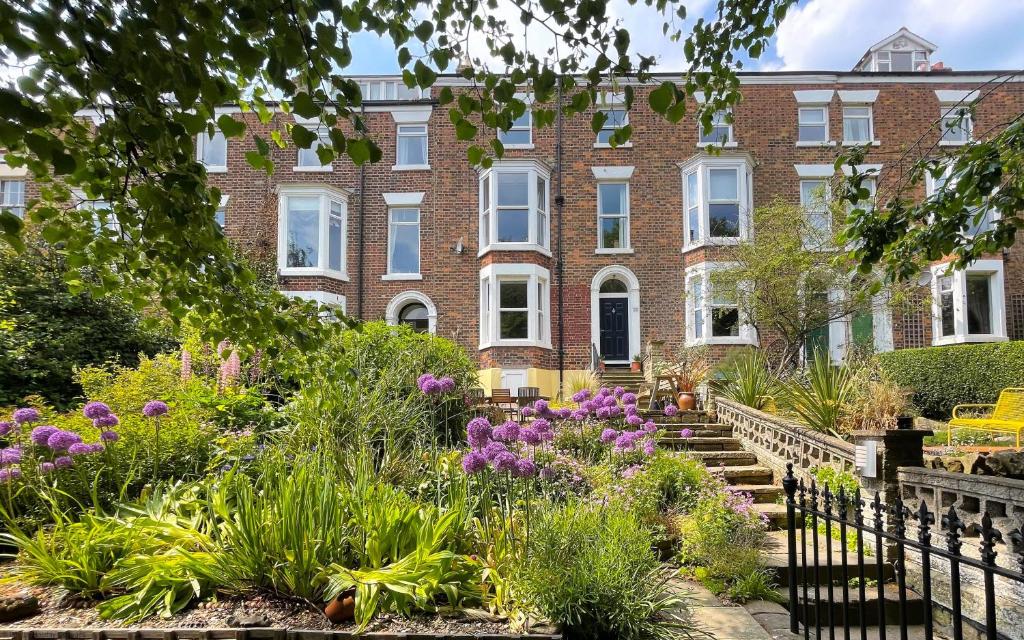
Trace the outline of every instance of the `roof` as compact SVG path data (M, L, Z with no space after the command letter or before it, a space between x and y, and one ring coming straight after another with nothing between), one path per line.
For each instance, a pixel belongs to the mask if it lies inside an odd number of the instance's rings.
M901 39L908 40L913 46L902 46L893 48L916 50L924 50L928 52L929 56L937 49L937 45L912 32L904 26L896 32L879 41L870 47L862 56L855 66L855 69L861 67L871 54L875 52L886 48Z

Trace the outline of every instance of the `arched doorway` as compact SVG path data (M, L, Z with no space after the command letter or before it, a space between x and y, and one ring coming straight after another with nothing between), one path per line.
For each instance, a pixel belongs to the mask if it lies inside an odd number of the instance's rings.
M628 364L632 357L640 353L639 281L629 269L619 266L610 266L602 269L593 277L591 289L591 328L592 344L607 364Z

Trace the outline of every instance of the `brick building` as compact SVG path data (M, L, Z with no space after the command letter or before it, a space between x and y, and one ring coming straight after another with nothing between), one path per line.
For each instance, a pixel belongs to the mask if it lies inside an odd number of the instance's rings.
M314 151L275 150L273 177L248 166L243 155L256 147L251 140L200 139L198 154L225 195L219 215L227 235L277 263L282 290L342 308L355 317L403 322L454 340L478 356L484 387L539 386L546 396L557 392L560 374L588 368L597 352L610 364L625 364L650 341L662 340L670 347L708 343L719 353L735 345L758 344L754 330L741 322L736 308L710 291L710 272L729 258L730 245L751 235L749 217L753 208L779 197L818 213L809 195L832 177L837 147L869 143L868 165L880 170L879 189L919 147L941 153L1024 112L1023 76L989 87L970 118L940 132L934 122L977 98L980 87L1007 74L993 71L954 72L930 61L935 46L904 29L872 47L851 72L742 72L742 98L729 125L724 121L705 137L692 117L674 125L648 109L646 93L656 85L636 86L637 99L628 115L613 95L605 101L609 129L595 136L588 117L567 118L561 127L532 128L529 113L502 135L507 153L486 172L470 166L444 106L404 87L397 76L364 79L365 120L385 155L380 163L357 168L343 159L322 167ZM931 270L932 307L893 314L883 303L870 315L834 321L820 337L838 359L853 339L868 339L876 350L1024 338L1024 249L1015 248L949 276L939 264ZM0 199L14 205L25 189L12 169L2 170ZM627 120L634 130L629 145L611 149L606 136ZM293 116L280 113L268 126L243 113L251 132L265 135ZM462 78L442 75L436 86L464 86Z

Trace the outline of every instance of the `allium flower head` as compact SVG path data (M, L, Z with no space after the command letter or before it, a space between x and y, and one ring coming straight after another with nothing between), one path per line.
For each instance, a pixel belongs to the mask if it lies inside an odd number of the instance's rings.
M48 425L43 425L33 429L30 436L33 443L39 446L46 446L48 441L49 437L58 431L56 427Z
M99 453L103 452L105 448L102 443L97 442L92 444L88 445L91 449L91 453Z
M39 473L45 475L53 472L56 468L53 462L42 462L39 466Z
M625 416L638 415L639 413L639 409L634 403L629 405L625 405L624 412Z
M441 392L441 383L431 374L425 374L418 379L418 386L421 392L426 395L433 395Z
M605 428L601 433L600 437L600 441L605 444L609 443L614 442L619 435L619 432L614 429L609 428Z
M643 418L636 414L631 414L626 416L626 422L631 426L636 427L644 423Z
M540 400L535 401L534 406L535 411L539 414L543 414L549 410L549 403L542 399L538 399Z
M687 428L685 428L680 431L680 437L684 438L688 438L693 437L694 433L691 429Z
M119 435L116 431L108 430L100 433L100 439L105 442L115 442L119 440Z
M536 473L536 466L532 460L524 458L521 458L515 464L515 469L513 473L517 477L524 478L533 477Z
M540 444L542 440L540 433L535 427L531 426L519 430L519 439L524 443L531 446L535 446Z
M608 396L612 394L612 392L609 388L605 387L602 387L598 392L598 397L604 397Z
M15 426L12 422L6 421L2 421L0 424L0 436L6 436L14 430Z
M443 393L449 393L453 392L456 388L456 384L453 378L448 376L444 376L438 380L440 387L440 391Z
M538 418L531 423L531 427L539 433L552 430L551 423L547 420L542 418Z
M597 407L600 406L595 400L587 400L582 402L580 406L580 410L590 413L594 412Z
M5 483L10 481L21 477L21 472L20 468L16 467L6 468L0 469L0 483Z
M523 417L529 417L534 416L535 412L533 408L529 406L525 406L520 409L520 412Z
M53 463L57 468L67 468L73 466L74 463L72 458L69 456L60 456L55 459Z
M0 450L0 465L6 466L20 463L22 458L22 450L18 447L9 447Z
M39 420L39 412L34 408L29 407L27 408L21 408L14 411L13 416L14 423L21 424L36 422Z
M51 435L47 440L47 446L54 451L66 451L73 445L77 443L81 443L82 439L79 434L67 431L58 430Z
M487 460L490 462L494 461L497 455L507 452L507 448L502 442L492 441L485 446L482 452Z
M657 424L653 420L649 420L644 423L643 429L648 433L655 433L658 429Z
M632 450L635 444L632 435L628 433L624 433L615 439L615 450L621 451Z
M572 400L578 404L586 400L590 397L590 389L581 389L572 395Z
M672 417L678 414L678 408L673 404L669 404L664 408L663 412L665 416Z
M584 410L580 409L574 412L573 412L571 416L573 420L578 421L584 421L588 416L588 412Z
M617 400L614 396L610 396L610 395L605 397L602 403L604 407L610 407L617 406Z
M560 419L567 419L571 416L572 410L567 407L563 407L557 411L557 414Z
M111 413L93 420L94 426L98 428L108 428L116 426L119 424L119 419L115 414Z
M76 442L67 447L68 453L74 456L80 455L84 455L92 453L93 449L91 445L80 442Z
M462 469L468 474L476 474L486 468L487 464L487 459L482 453L475 451L470 451L462 458Z
M613 393L616 398L620 398L624 395L625 391L624 387L619 386L615 386Z
M610 411L609 407L602 406L598 408L596 412L596 416L600 419L608 419L610 416Z
M483 417L478 417L471 420L467 426L467 440L472 447L478 449L487 445L491 438L492 434L492 428L488 420Z
M621 400L624 405L636 405L637 401L637 395L631 392L627 392L621 396Z
M492 465L496 471L511 471L515 470L517 462L517 457L509 451L504 451L497 454L492 461Z
M494 429L492 433L493 439L503 442L513 442L518 440L520 430L519 425L515 421L509 420Z
M607 407L610 417L619 417L622 413L622 409L618 405L614 405L610 407Z
M168 412L168 408L167 404L159 400L152 400L147 402L143 409L143 413L145 416L150 418L162 416Z
M650 439L646 439L642 446L642 450L645 455L649 456L654 455L656 449L654 441Z
M108 405L104 403L93 401L95 402L90 402L84 405L83 410L83 414L88 418L94 420L109 415L111 411Z

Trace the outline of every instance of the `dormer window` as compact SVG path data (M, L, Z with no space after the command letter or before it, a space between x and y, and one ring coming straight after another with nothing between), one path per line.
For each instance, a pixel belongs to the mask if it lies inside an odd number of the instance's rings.
M905 72L924 71L929 70L928 52L923 50L903 51L878 51L875 55L875 71Z
M548 206L549 174L535 161L506 161L497 163L480 175L480 254L492 250L519 250L548 252L549 223Z

